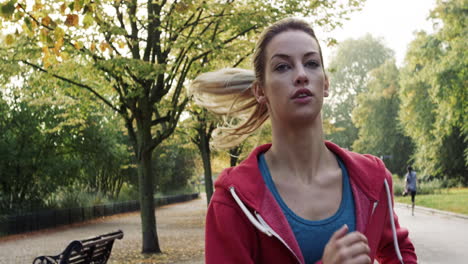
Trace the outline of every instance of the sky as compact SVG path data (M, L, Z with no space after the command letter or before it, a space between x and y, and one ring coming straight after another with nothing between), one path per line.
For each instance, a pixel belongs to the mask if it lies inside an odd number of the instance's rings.
M322 32L316 29L319 39L326 39L326 37L334 37L338 42L350 38L358 38L363 36L367 33L371 34L375 37L382 37L386 46L390 48L395 52L396 62L398 66L402 65L408 44L414 39L413 31L424 30L428 32L433 32L432 27L432 22L427 19L431 10L435 7L436 0L367 0L362 10L351 14L349 21L345 21L343 27L330 32ZM322 47L323 51L325 63L329 61L334 49L329 47Z

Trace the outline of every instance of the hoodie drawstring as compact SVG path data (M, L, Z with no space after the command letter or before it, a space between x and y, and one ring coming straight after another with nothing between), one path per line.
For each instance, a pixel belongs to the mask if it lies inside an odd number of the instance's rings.
M241 209L248 218L251 223L258 229L265 234L269 236L273 236L272 235L265 226L256 219L246 207L242 202L240 198L237 195L234 187L229 187L231 194Z
M235 191L235 187L231 186L232 187L229 187L230 192L236 202L247 217L249 220L255 227L268 236L273 236L277 238L280 242L284 244L285 247L289 249L289 250L295 257L298 262L298 263L302 264L301 260L299 258L296 254L290 247L283 239L283 238L276 233L263 219L256 211L255 214L257 218L255 218L252 214L246 207L238 196Z
M231 194L236 202L252 224L263 233L271 237L273 235L279 239L296 257L299 261L299 259L285 242L261 217L261 216L256 213L257 219L252 214L246 207L236 193L235 189L232 185L229 189ZM389 214L391 224L394 246L398 260L403 264L404 264L402 256L399 248L395 224L395 220L393 216L393 209L391 195L389 186L387 181L385 178L384 182L387 198Z

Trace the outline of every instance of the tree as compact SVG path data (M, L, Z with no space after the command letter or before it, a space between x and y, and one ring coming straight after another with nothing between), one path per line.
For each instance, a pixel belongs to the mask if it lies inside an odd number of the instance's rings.
M367 92L357 95L357 106L353 111L353 123L359 131L358 138L353 144L353 150L363 153L369 153L382 158L385 162L388 169L393 172L403 176L406 171L407 164L414 147L410 138L404 135L402 128L399 123L398 112L400 105L400 101L398 96L399 86L399 73L394 60L389 60L369 73L370 77L366 88Z
M44 2L37 0L32 6L23 1L11 0L2 4L2 29L9 29L11 33L6 36L8 46L0 51L2 61L32 68L45 73L50 77L58 78L90 92L123 118L128 132L138 166L142 229L142 251L149 253L160 252L154 212L152 154L154 149L173 133L179 118L188 100L182 91L185 84L203 69L209 69L214 57L233 62L244 59L244 54L252 51L252 38L266 25L287 15L299 15L315 18L315 23L335 27L346 14L359 8L362 0L350 0L347 5L337 5L337 1L320 0L311 2L290 0L277 5L262 1L151 1L114 1L102 0L50 1Z
M41 82L40 73L32 73L25 82L14 84L0 84L0 154L0 212L11 213L35 210L49 206L57 189L77 184L86 187L80 191L99 192L110 197L117 197L123 182L127 181L129 168L131 164L130 154L125 143L120 119L108 109L92 100L75 101L70 94L64 94L54 89L56 83L52 82L45 84ZM21 88L16 89L15 84Z
M200 152L203 164L205 188L207 200L208 205L213 194L213 182L212 178L211 155L210 141L214 130L219 123L219 119L205 109L196 106L192 106L190 113L192 118L189 125L191 128L190 138L193 144L195 144Z
M366 85L369 78L368 73L381 65L387 60L393 57L393 52L383 44L381 40L373 37L369 34L359 39L349 39L339 43L336 52L334 53L328 68L330 83L330 92L331 96L326 100L330 101L323 108L324 121L331 130L326 130L327 138L341 146L350 149L353 143L358 137L358 130L352 122L352 115L353 109L357 106L356 101L356 97L362 93L367 92Z
M405 65L402 71L400 96L402 103L399 115L406 134L412 138L416 145L416 151L413 157L416 166L424 176L439 178L445 180L447 184L460 184L468 185L468 119L466 83L467 77L468 60L466 48L467 33L467 10L463 1L452 0L454 1L438 1L436 8L432 11L431 16L434 20L436 31L433 35L422 32L418 32L410 45L405 58Z

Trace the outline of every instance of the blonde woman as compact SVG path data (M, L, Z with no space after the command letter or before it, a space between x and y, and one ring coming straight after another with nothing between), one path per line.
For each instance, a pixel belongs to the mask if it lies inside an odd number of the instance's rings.
M271 144L259 146L238 166L226 169L215 183L215 191L209 206L206 221L206 264L230 263L235 264L260 263L268 264L307 263L373 263L375 258L381 263L416 263L415 250L408 236L408 231L400 227L397 217L392 208L393 201L391 175L381 160L373 156L354 153L324 140L321 113L324 98L329 95L329 80L324 69L321 49L313 30L307 23L296 19L286 19L273 24L264 31L258 40L253 61L255 70L228 69L202 74L190 86L197 103L218 114L245 118L238 126L220 128L213 144L226 147L234 145L256 130L269 118L271 122L272 132Z

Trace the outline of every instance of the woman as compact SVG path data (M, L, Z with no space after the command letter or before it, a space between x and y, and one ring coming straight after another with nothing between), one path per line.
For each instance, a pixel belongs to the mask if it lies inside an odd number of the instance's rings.
M224 170L215 184L215 191L210 203L206 220L206 264L231 263L373 263L375 258L381 263L417 263L414 248L409 238L407 230L400 228L397 217L392 208L391 175L380 160L372 156L356 154L324 140L321 116L323 100L329 94L329 81L324 69L321 49L312 29L307 23L296 19L285 19L274 24L265 30L258 41L254 55L254 72L236 69L226 69L201 75L192 83L191 88L197 103L219 114L228 114L241 117L250 114L246 120L237 126L221 128L214 144L230 147L241 141L260 126L266 119L270 118L272 130L272 143L257 147L240 165Z
M406 182L406 191L411 194L412 210L412 214L414 217L415 199L415 198L417 190L417 183L416 172L411 168L413 167L409 166L407 167Z

